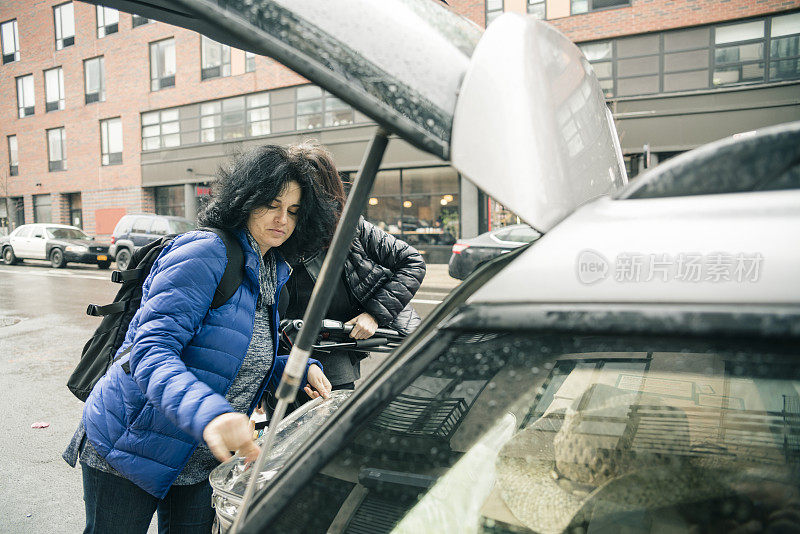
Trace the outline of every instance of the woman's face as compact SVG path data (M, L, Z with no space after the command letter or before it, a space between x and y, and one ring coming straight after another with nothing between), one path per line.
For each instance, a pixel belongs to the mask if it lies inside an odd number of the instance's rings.
M257 208L251 212L247 224L248 229L260 246L262 254L267 252L271 247L278 247L288 239L294 231L301 200L301 186L296 182L290 182L277 198L273 200L269 206Z

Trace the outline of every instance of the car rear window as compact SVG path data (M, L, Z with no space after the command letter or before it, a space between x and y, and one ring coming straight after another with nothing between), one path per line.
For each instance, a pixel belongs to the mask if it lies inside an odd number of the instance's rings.
M132 218L128 216L123 216L117 224L113 232L113 236L118 236L125 233L129 232L131 226Z
M190 221L174 220L170 220L170 224L172 229L172 233L182 233L190 231L195 229L196 225Z
M143 217L137 217L134 221L132 225L131 232L136 233L149 233L153 218Z
M154 218L152 226L150 233L158 235L167 235L170 231L169 224L166 219L158 218Z
M334 523L348 532L539 532L623 530L627 532L710 531L776 527L795 512L800 493L800 367L795 350L753 344L692 338L633 336L590 336L490 331L466 333L441 342L442 350L417 376L410 376L401 392L377 407L356 433L276 516L275 531L325 531Z

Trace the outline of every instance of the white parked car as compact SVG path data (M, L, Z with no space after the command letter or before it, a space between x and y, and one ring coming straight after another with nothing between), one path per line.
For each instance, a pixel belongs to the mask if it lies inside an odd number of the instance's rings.
M108 269L111 262L108 243L99 242L79 228L62 224L39 223L22 225L17 228L9 235L0 239L0 249L3 261L7 265L12 265L18 261L28 259L49 260L53 268L64 268L68 262L91 264L96 264L101 269Z
M591 66L572 43L546 23L507 12L484 31L429 0L343 0L235 2L193 1L140 3L102 0L106 4L207 33L212 39L276 58L421 149L439 155L543 236L491 261L469 276L349 398L318 402L285 423L257 481L255 499L242 511L245 482L253 474L236 458L211 475L220 531L246 513L237 534L268 532L479 532L484 533L798 531L800 520L800 122L720 141L672 159L628 184L614 124ZM307 436L300 430L306 417L314 421ZM372 146L363 168L374 163Z

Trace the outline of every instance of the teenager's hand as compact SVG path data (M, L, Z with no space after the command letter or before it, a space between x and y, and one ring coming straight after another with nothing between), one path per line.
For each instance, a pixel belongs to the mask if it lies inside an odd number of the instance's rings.
M309 366L307 377L307 384L304 388L305 393L312 399L321 396L326 399L331 392L332 386L320 367L316 363Z
M243 457L248 461L256 461L260 450L253 440L253 433L250 428L250 420L245 414L234 412L230 412L218 416L207 424L203 432L203 438L210 450L219 461L223 462L231 457L231 451L236 451L238 455Z
M378 327L378 323L369 313L365 312L345 323L347 325L353 325L353 329L350 333L350 337L354 339L366 339L373 336Z

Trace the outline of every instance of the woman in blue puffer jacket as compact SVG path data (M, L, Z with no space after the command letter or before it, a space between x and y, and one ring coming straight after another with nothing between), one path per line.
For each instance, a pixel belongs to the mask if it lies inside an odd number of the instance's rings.
M63 457L74 466L78 458L82 467L87 532L146 532L156 509L160 531L209 532L214 518L208 474L233 451L252 460L258 453L248 419L267 386L277 383L287 358L277 355L277 296L292 272L284 258L295 259L321 247L335 221L335 203L315 184L314 169L304 158L275 145L260 147L237 158L229 170L221 170L212 198L198 219L201 225L226 229L236 234L244 252L245 275L239 289L222 307L209 309L227 262L225 243L214 232L194 231L178 236L163 250L143 285L142 302L129 327L120 353L132 345L132 350L111 367L87 399L81 424ZM306 394L326 397L331 387L318 362L312 359L307 370Z

